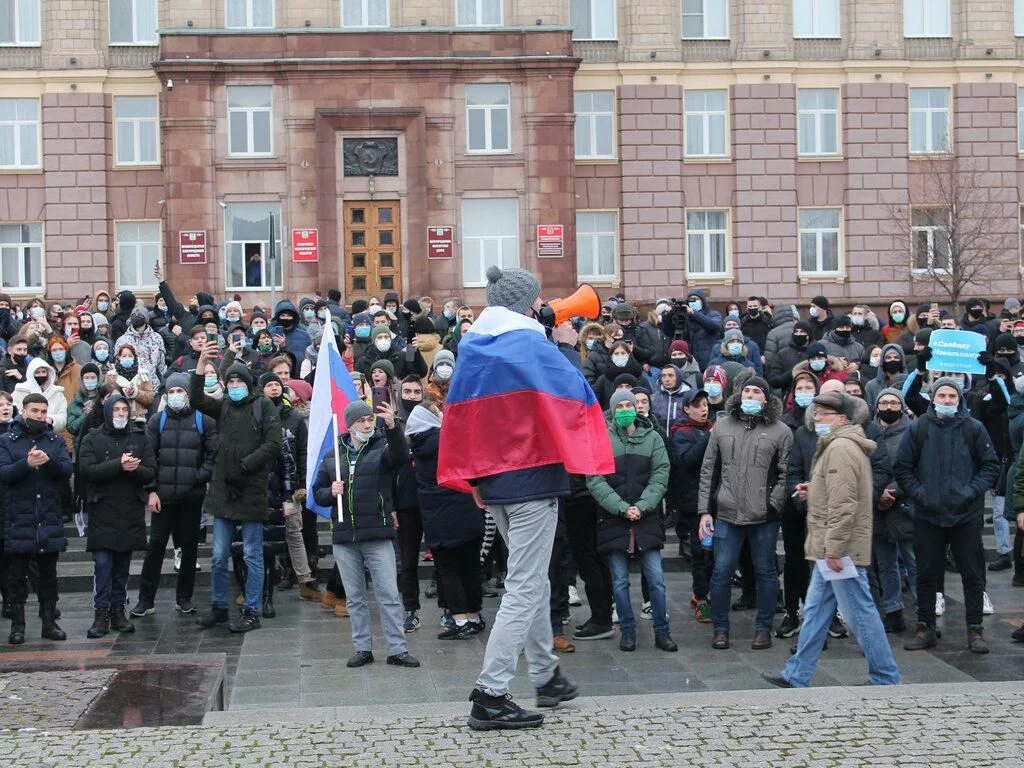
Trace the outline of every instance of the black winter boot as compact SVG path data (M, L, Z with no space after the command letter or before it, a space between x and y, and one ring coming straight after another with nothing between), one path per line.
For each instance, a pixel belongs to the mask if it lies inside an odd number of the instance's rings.
M124 633L131 633L135 631L134 625L128 617L125 604L119 605L111 605L109 611L111 629Z
M56 622L56 604L53 602L43 602L41 606L42 621L41 638L57 641L65 641L67 638L66 634Z
M11 621L11 627L8 639L8 643L14 645L19 645L24 643L25 639L25 617L24 604L8 604Z
M87 631L87 638L93 639L102 637L108 634L110 629L110 612L109 607L94 608L94 622Z

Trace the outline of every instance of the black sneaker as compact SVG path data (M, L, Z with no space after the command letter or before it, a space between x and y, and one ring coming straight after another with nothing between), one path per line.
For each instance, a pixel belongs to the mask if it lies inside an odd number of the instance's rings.
M771 684L777 687L784 688L793 688L794 686L781 674L772 674L764 671L761 675L762 679Z
M560 668L556 667L554 674L546 684L536 689L536 707L554 707L562 702L569 701L577 697L578 689L576 684L560 672Z
M632 652L636 650L636 637L634 631L622 630L620 634L620 642L619 647L622 652Z
M205 629L214 627L216 625L229 623L229 613L227 607L212 606L210 611L200 615L196 621L197 625Z
M484 597L491 598L498 597L499 593L492 580L487 580L482 582L482 594Z
M446 629L437 635L437 638L441 640L458 640L467 639L478 633L481 630L476 630L468 621L461 625L456 624L455 626Z
M786 613L775 633L775 638L789 638L799 633L800 629L800 621L797 615L790 613Z
M670 652L677 652L679 648L677 644L668 633L663 634L659 634L655 636L655 647L663 651Z
M262 609L262 614L264 618L276 618L276 610L271 599L268 599L263 602Z
M374 658L372 652L368 651L356 651L347 662L346 666L349 668L357 668L374 662Z
M196 608L191 599L185 598L180 598L176 600L176 610L183 614L191 614L196 612Z
M467 621L471 634L480 634L485 630L486 622L484 618L481 616L476 620L471 619Z
M828 629L828 635L833 638L839 639L848 637L848 631L842 620L837 615L833 617Z
M410 668L417 668L421 666L420 662L406 651L401 653L388 656L386 660L386 664Z
M1024 625L1023 625L1011 633L1011 639L1017 642L1024 642Z
M588 621L576 629L572 636L574 640L597 640L610 638L614 636L614 631L611 625L604 625L596 624Z
M1008 570L1013 567L1013 562L1011 557L1008 553L1003 555L1000 555L992 562L988 565L987 570L991 572L997 572L1005 570Z
M260 618L257 612L248 610L243 608L238 616L229 623L229 630L234 633L244 633L261 628Z
M467 723L471 729L480 730L520 729L542 726L544 718L542 713L526 710L514 702L510 694L499 697L491 696L475 688L470 697L473 703Z
M134 617L142 617L155 613L155 608L153 602L140 599L130 611L130 615Z

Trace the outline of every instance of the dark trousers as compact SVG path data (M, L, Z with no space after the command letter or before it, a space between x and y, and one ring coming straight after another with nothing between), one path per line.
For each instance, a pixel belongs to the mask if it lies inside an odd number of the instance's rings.
M317 521L321 518L313 512L303 507L302 512L302 535L304 544L307 554L307 558L311 568L311 573L315 580L319 578L314 565L319 560L319 546L317 530Z
M548 570L548 576L550 584L550 597L549 601L550 619L553 635L557 636L563 634L563 626L562 617L569 612L568 597L568 564L566 558L566 554L568 550L564 517L564 503L559 499L559 517L554 538Z
M0 535L0 598L4 604L8 602L8 594L7 577L9 562L5 554L4 547L4 538Z
M477 538L456 546L432 549L439 588L443 585L444 597L448 609L451 614L477 613L481 610L483 597L479 556L481 539Z
M967 626L981 625L983 620L982 608L985 585L985 567L982 537L983 517L958 526L943 528L919 519L914 520L914 550L917 563L918 621L929 626L935 625L935 596L942 586L945 574L945 552L948 545L959 572L963 586Z
M806 534L806 518L801 514L793 512L788 514L784 513L781 519L781 526L785 558L783 571L784 601L786 612L795 616L799 609L799 601L804 598L810 582L809 564L805 557L804 545Z
M94 609L106 608L110 606L124 606L127 602L127 585L132 552L119 552L108 550L97 550L92 552L94 567Z
M418 569L420 546L423 536L422 520L419 509L407 509L397 511L398 523L397 538L399 554L398 584L405 611L420 611Z
M1014 575L1018 581L1024 580L1024 533L1013 523L1016 529L1013 545L1013 553Z
M7 563L7 600L13 605L23 605L28 599L28 576L30 565L34 562L38 570L37 591L40 603L56 603L58 598L57 565L59 553L6 553Z
M193 503L174 504L164 503L160 512L151 514L151 525L149 542L142 569L139 600L151 603L155 600L168 541L172 534L176 546L181 549L181 562L176 585L176 599L181 600L191 600L194 591L195 571L200 530L202 503L198 501Z
M708 599L711 577L714 567L714 559L713 548L706 548L700 543L699 520L691 518L694 524L691 536L694 543L692 550L692 589L693 595L699 602Z
M565 501L565 516L567 540L575 558L579 575L583 581L591 613L591 622L601 626L612 626L612 584L610 572L606 560L597 553L597 523L599 508L596 502L589 496L579 498L570 498Z

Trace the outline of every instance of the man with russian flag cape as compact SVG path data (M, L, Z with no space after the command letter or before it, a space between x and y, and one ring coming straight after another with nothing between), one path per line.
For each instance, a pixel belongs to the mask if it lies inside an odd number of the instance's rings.
M577 697L577 686L559 671L549 618L550 585L547 574L558 517L559 499L570 495L569 474L611 474L615 467L603 415L593 392L580 371L547 338L543 326L533 317L541 308L539 281L525 269L491 267L487 271L487 307L460 342L456 369L444 407L438 465L438 484L457 489L471 490L479 506L489 509L509 551L506 589L488 641L483 668L471 696L470 728L481 730L534 727L544 722L541 713L524 710L506 695L521 652L526 652L529 679L537 690L537 707L550 707Z

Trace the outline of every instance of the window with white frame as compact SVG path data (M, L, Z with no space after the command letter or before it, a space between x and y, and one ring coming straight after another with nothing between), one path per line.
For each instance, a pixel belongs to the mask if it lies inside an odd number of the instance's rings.
M456 17L457 26L477 27L482 26L502 26L502 0L456 0Z
M229 130L229 153L234 156L272 155L272 86L228 86L227 91Z
M950 102L950 91L946 88L909 88L910 116L910 152L915 154L938 153L948 152L950 148L949 128L950 124L949 106Z
M224 209L225 227L225 247L227 267L227 286L229 290L250 288L254 289L269 288L274 282L277 288L282 288L281 266L282 262L281 240L283 229L280 204L268 202L247 202L243 203L228 203ZM271 259L270 244L271 220L272 216L275 246L275 258Z
M729 35L728 24L728 0L682 0L682 39L728 39Z
M389 27L389 0L341 0L342 6L342 26L358 28L363 27Z
M0 0L0 46L37 46L41 44L40 23L40 0Z
M951 37L950 19L950 0L903 0L904 37L912 38Z
M575 123L575 158L580 159L594 159L611 158L615 157L614 130L614 113L615 93L611 91L576 91L574 95Z
M1024 88L1018 88L1018 103L1017 107L1018 125L1018 150L1020 153L1024 153Z
M274 27L274 0L226 0L225 15L225 26L230 29L262 29Z
M109 0L109 36L111 45L154 45L158 43L157 28L158 24L156 0Z
M39 168L41 151L40 142L40 103L38 99L18 99L0 98L0 169Z
M115 222L115 231L118 265L118 285L121 290L134 290L158 287L154 272L154 267L158 263L161 249L161 229L159 220Z
M519 237L518 200L514 198L492 198L488 199L464 199L462 206L462 231L463 281L465 286L472 287L486 286L486 271L489 266L514 267L519 266Z
M576 219L577 275L579 279L600 280L614 279L617 274L618 248L618 216L616 211L577 211Z
M467 142L467 151L483 153L506 152L510 150L510 86L506 84L477 84L466 86Z
M687 157L725 157L727 153L727 124L728 90L687 90L684 95L685 127L685 152Z
M948 272L951 268L951 253L949 229L949 209L938 207L936 208L914 208L911 212L911 226L913 242L913 269L919 272Z
M1024 36L1024 0L1014 0L1014 34L1018 37Z
M570 0L570 24L573 30L573 40L617 40L617 21L616 0Z
M793 0L793 33L795 38L840 38L840 15L839 0Z
M803 156L833 156L839 154L839 89L798 89L798 142L799 154Z
M687 210L686 218L687 275L691 278L720 277L729 275L729 263L728 210Z
M119 165L150 165L159 163L158 97L153 96L114 97L115 144L115 163Z
M841 215L840 209L803 209L799 211L799 227L800 273L805 275L810 274L836 274L840 273L841 249L840 227Z
M19 223L17 224L0 224L0 284L4 290L33 289L41 289L43 285L43 228L41 223Z

